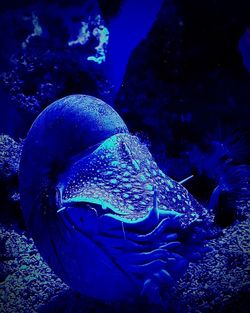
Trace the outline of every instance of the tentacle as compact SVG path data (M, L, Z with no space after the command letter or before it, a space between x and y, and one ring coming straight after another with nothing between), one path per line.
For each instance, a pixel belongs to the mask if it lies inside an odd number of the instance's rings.
M126 228L130 230L132 232L136 232L136 234L143 234L148 233L151 229L151 232L158 227L159 227L159 224L165 219L168 219L173 221L173 227L177 227L177 225L179 225L178 219L183 215L173 210L163 210L159 208L156 210L158 211L157 216L159 217L157 223L152 223L152 220L151 223L152 228L145 227L145 222L147 221L139 222L137 223L139 224L126 224ZM155 209L153 209L149 213L155 215ZM149 218L150 217L146 218L149 219Z
M159 237L163 234L162 233L168 229L176 229L180 228L180 223L176 217L168 217L164 219L152 230L152 231L146 234L140 234L133 232L133 228L132 228L126 224L122 225L125 227L122 227L121 222L118 229L117 224L115 228L106 228L105 230L101 229L100 234L104 236L110 236L110 233L113 238L119 238L123 237L124 231L125 233L126 239L131 240L137 242L153 242ZM166 236L166 239L168 242L169 238L168 240Z
M152 242L158 238L167 228L174 229L172 228L176 228L179 226L179 222L176 218L172 218L166 217L168 218L165 218L156 226L154 230L153 230L149 233L145 234L141 234L137 235L130 232L129 233L130 238L134 240L134 241L143 242L151 241Z
M118 254L119 250L123 255L125 251L126 252L151 251L152 249L152 245L150 244L147 245L139 243L136 243L130 240L124 239L123 237L119 237L107 236L100 235L99 237L98 235L98 241L104 244L105 242L105 246L109 249L115 249Z
M144 283L141 293L141 296L146 297L147 301L151 304L160 304L162 303L162 299L160 295L160 291L158 285L151 279L147 279Z
M171 252L169 252L163 249L155 249L155 250L148 252L143 252L127 254L122 256L124 260L125 261L134 264L146 264L155 260L161 260L167 263L169 258L171 260L172 255Z
M137 265L128 265L128 267L133 273L138 275L143 274L144 276L146 272L148 276L149 273L153 273L157 271L158 271L163 268L167 265L167 262L159 259L143 264Z
M167 242L171 241L175 241L178 237L178 234L176 233L170 233L168 234L163 236L163 240Z
M174 281L170 274L165 270L161 269L163 270L157 271L159 272L154 273L152 277L145 280L141 293L141 296L146 297L147 301L152 304L158 304L163 305L161 293L162 289L168 287L172 286L174 283Z
M173 261L168 263L168 267L167 268L168 271L175 281L181 277L181 275L185 272L187 268L189 263L187 259L179 255L179 258L176 258L176 260L174 263Z
M181 243L179 241L176 241L172 242L166 243L160 246L162 248L164 248L168 250L170 249L174 249L181 246Z
M169 273L169 272L164 269L162 269L158 272L153 274L155 275L152 275L156 278L158 283L165 287L168 286L168 287L173 285L174 283L174 281L172 277Z

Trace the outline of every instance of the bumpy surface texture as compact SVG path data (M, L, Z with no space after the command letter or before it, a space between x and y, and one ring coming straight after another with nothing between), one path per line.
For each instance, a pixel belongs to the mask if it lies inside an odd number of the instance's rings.
M157 192L158 209L163 210L170 210L184 214L183 219L192 221L206 215L206 210L195 201L185 188L166 175L159 169L147 147L141 143L138 138L129 134L119 134L111 137L102 143L96 150L84 157L74 162L73 164L60 180L63 188L63 201L68 202L75 201L96 202L111 207L124 216L124 220L130 221L145 217L153 207L153 200L154 192Z
M24 145L20 166L20 182L21 204L27 226L41 253L55 272L74 289L94 298L109 301L115 301L144 296L151 302L161 303L162 291L172 285L187 269L189 261L200 257L203 251L202 247L206 236L206 210L195 201L185 188L164 174L158 167L147 148L137 137L130 135L123 121L111 107L98 99L89 96L73 95L57 101L51 105L35 120Z

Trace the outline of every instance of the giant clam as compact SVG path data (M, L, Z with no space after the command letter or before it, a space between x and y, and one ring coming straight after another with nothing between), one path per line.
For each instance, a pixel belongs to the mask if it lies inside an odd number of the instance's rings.
M202 233L206 211L189 193L184 187L163 173L156 164L146 145L140 142L139 138L130 133L122 119L109 105L94 97L83 95L71 95L54 102L43 111L34 122L26 138L21 158L20 169L20 189L21 205L26 225L40 252L51 267L69 286L87 296L106 301L115 301L155 294L160 299L163 291L173 284L187 268L189 261L196 257L202 249L203 238Z

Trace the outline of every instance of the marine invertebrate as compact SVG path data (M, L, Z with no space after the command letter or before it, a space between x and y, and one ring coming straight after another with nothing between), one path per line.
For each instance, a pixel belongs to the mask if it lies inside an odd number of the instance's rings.
M23 148L20 166L20 190L21 204L25 221L41 253L57 274L73 288L88 296L108 301L114 301L136 297L141 294L149 297L151 301L159 302L163 291L177 279L187 268L189 260L199 257L205 234L205 227L202 223L207 211L198 204L183 186L165 175L158 167L147 148L137 137L130 134L123 120L109 105L94 97L81 95L72 95L56 101L44 110L35 121L29 132Z

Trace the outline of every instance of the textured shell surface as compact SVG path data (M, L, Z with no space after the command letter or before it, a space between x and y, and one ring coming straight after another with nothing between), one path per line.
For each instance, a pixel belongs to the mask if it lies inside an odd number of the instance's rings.
M187 268L189 262L200 254L204 242L203 225L206 218L206 211L189 193L185 188L162 172L154 160L146 145L140 142L139 138L130 134L123 120L109 105L94 97L82 95L72 95L54 102L41 113L32 126L25 142L20 165L20 187L22 211L29 231L44 258L55 272L74 289L85 295L106 301L115 301L142 296L149 298L154 294L153 301L161 301L162 291L173 284Z

